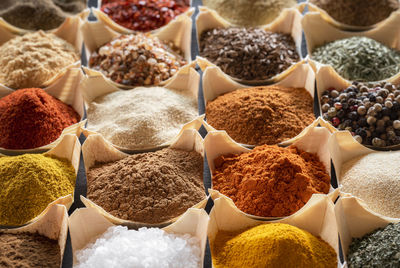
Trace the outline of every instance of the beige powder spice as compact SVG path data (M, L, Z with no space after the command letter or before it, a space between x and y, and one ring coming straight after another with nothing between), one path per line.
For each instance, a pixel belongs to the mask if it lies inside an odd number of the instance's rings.
M0 83L15 89L35 87L42 87L44 83L53 77L64 68L79 60L79 55L73 46L66 41L50 33L46 33L42 31L30 33L12 39L0 46Z

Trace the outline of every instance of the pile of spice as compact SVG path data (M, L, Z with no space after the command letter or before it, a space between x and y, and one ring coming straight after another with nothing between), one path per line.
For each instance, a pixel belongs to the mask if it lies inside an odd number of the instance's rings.
M128 230L127 227L119 226L112 226L101 236L96 240L94 244L90 244L87 248L80 250L76 253L77 261L77 268L109 268L126 267L145 268L149 267L156 268L178 268L182 267L189 268L198 268L201 264L201 258L200 241L195 237L188 234L170 234L158 228L141 228L137 230Z
M331 42L316 48L314 50L311 57L318 62L332 66L343 78L353 81L365 82L374 81L378 81L386 79L400 72L400 51L388 47L370 38L357 36L349 38L342 39Z
M237 28L234 27L230 28L212 29L202 32L200 39L200 55L218 66L227 74L237 79L250 80L261 80L268 79L284 71L292 65L300 60L299 56L296 49L296 45L292 37L288 34L270 32L257 28Z
M140 33L136 33L131 35L123 35L104 45L91 55L89 62L90 67L99 71L112 80L117 83L132 86L157 85L161 82L170 78L178 71L180 67L186 64L185 60L181 57L182 53L178 48L174 46L172 42L165 44L156 37Z
M191 152L167 148L159 151L132 155L118 161L97 165L89 169L87 176L87 197L114 216L127 220L148 223L161 223L172 219L182 214L189 208L206 198L203 182L203 158L199 153L192 151Z
M37 216L52 202L60 197L72 194L74 190L76 176L75 171L71 163L67 160L41 154L26 154L17 156L8 156L0 157L0 225L20 225L29 221Z
M369 1L361 0L310 0L310 4L311 3L319 7L324 10L332 17L336 20L345 24L356 26L370 26L375 24L389 17L392 12L396 11L399 7L399 0L367 0Z
M16 91L0 99L0 147L8 149L30 149L40 147L51 143L57 139L65 128L80 121L80 116L73 108L50 95L43 90L38 88L29 88Z
M136 31L146 32L157 29L167 24L177 16L186 11L190 5L189 0L185 1L161 0L149 0L145 1L141 0L125 0L121 1L113 1L109 3L102 3L101 10L109 16L114 21L118 24L126 28Z
M340 178L340 182L343 192L350 193L364 201L370 209L385 216L396 218L400 218L400 200L399 196L400 188L400 151L390 151L388 152L375 152L355 158L343 164Z
M0 4L0 17L12 25L21 28L29 30L48 30L56 28L64 22L66 18L82 11L86 6L86 0L11 0L2 0Z
M371 145L377 147L393 146L400 144L400 86L396 86L388 82L368 84L355 82L350 86L343 90L331 88L323 92L320 101L323 118L331 123L340 130L346 130L350 131L356 140L365 145Z
M349 268L368 267L398 267L400 262L400 223L392 224L392 223L383 228L378 229L360 238L353 238L352 242L349 248L349 252L347 258L347 263Z
M58 244L58 241L50 239L42 235L35 233L0 233L0 263L1 267L31 267L54 268L59 268L61 265L61 257L60 248Z
M255 145L259 145L266 144L273 145L294 137L315 120L313 112L313 100L309 92L302 88L290 88L279 86L268 86L264 87L256 87L236 90L218 97L206 105L206 112L207 122L215 128L220 130L224 130L236 141L244 144Z
M314 267L337 268L337 255L334 249L328 243L306 231L290 225L281 223L272 223L270 224L262 224L247 230L235 232L219 231L211 245L211 249L213 264L215 268L245 267L250 268L269 267L273 268L288 267Z
M184 124L192 120L198 115L196 99L191 95L182 91L175 90L159 87L152 87L150 88L141 87L130 90L118 91L96 98L89 106L87 112L88 124L87 128L101 134L109 141L118 146L129 149L138 149L151 148L159 146L169 142L178 134Z
M285 148L274 146L265 145L256 147L248 153L223 155L214 160L215 168L212 179L213 187L216 190L232 199L237 207L244 212L253 215L267 217L279 217L288 216L296 212L305 205L314 193L327 194L330 188L330 177L325 167L316 154L308 153L292 146Z
M255 0L251 1L235 0L203 0L203 5L208 7L217 11L219 15L231 23L235 25L249 27L253 27L270 23L280 15L283 9L293 7L298 4L296 0Z
M0 82L6 86L16 89L34 87L41 87L47 81L56 75L63 69L79 60L79 56L74 47L64 40L51 33L46 33L42 31L32 33L28 33L22 36L19 36L12 39L0 46Z

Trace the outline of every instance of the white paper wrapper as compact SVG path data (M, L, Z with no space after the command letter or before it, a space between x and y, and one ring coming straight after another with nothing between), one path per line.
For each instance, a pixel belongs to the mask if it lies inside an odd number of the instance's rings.
M82 94L80 88L80 83L83 77L83 71L79 68L68 68L57 76L48 87L44 88L44 91L50 95L73 107L76 112L80 115L81 120L77 123L65 128L59 137L51 143L37 148L29 149L10 149L0 148L0 153L12 154L27 153L37 152L51 149L55 147L62 139L67 134L71 134L79 136L81 132L81 128L85 126L86 120L82 120L84 113L84 104ZM0 85L0 98L4 97L14 92L15 91L4 86Z
M83 79L80 85L80 89L83 95L85 102L87 108L94 99L100 96L121 90L115 84L98 72L84 68L87 75ZM185 66L179 70L175 76L165 85L163 87L170 89L180 90L190 92L191 95L197 100L198 91L200 76L191 66ZM138 150L134 150L114 145L113 146L120 150L132 152L161 148L172 144L169 142L153 148L147 148ZM194 118L192 121L183 126L184 129L193 127L199 129L202 123L202 119ZM83 128L83 133L86 137L92 134L96 134L97 133L86 128ZM88 121L88 125L90 126L90 121Z
M391 16L381 24L373 29L368 31L358 32L343 31L336 28L324 19L320 13L316 12L308 12L302 19L301 23L304 31L307 47L308 54L307 58L310 64L316 72L324 65L326 65L313 60L310 56L316 47L320 46L333 41L358 36L364 36L375 40L393 49L400 50L400 30L398 26L400 23L400 15ZM400 81L400 73L384 80L394 83L396 81Z
M205 68L203 75L203 92L205 105L219 96L242 88L248 88L249 86L242 85L229 78L229 76L223 73L221 69L215 66L209 66ZM313 69L306 63L305 62L298 64L295 69L282 80L273 85L280 85L285 87L300 88L305 88L314 99L315 79L315 75ZM203 124L208 132L217 130L205 121ZM282 143L285 144L291 143L295 137ZM241 144L244 146L249 147L253 147L254 145Z
M183 16L179 16L164 27L152 35L157 37L162 41L168 42L171 41L184 52L184 59L189 63L180 69L190 66L194 66L195 62L191 63L191 33L192 21L190 16L185 15ZM86 47L86 53L88 63L92 53L102 46L121 35L122 34L112 29L109 24L100 19L95 22L85 21L80 29L84 38L84 42ZM105 78L108 82L116 87L125 89L132 88L132 86L128 86L114 82L110 78ZM166 85L178 75L176 73L175 75L159 84L161 86ZM101 73L93 70L89 70L89 73L93 74L102 75ZM84 68L86 74L89 68ZM96 14L95 9L94 12Z
M349 248L353 238L359 238L379 228L382 228L386 226L390 223L395 223L399 222L399 219L388 218L375 213L368 209L362 200L356 198L351 196L341 196L335 206L335 211L338 231L340 236L342 249L344 254L344 258L346 262ZM346 263L343 267L347 267Z
M61 263L60 268L62 267L62 262L67 238L68 228L68 216L66 207L62 205L54 204L49 207L43 217L38 220L23 227L12 229L0 229L0 233L10 233L14 234L23 233L39 233L39 234L54 240L57 240L59 245L61 258L60 263Z
M129 154L126 154L116 149L99 134L95 134L88 137L82 147L82 150L86 174L88 174L88 170L97 163L105 163L117 161L129 156ZM186 129L183 129L169 148L174 148L189 151L195 151L199 153L204 157L204 153L203 140L198 131L198 128L194 127L190 127ZM145 226L148 227L164 227L178 220L181 216L172 219L158 224L152 224L121 219L112 215L89 199L88 199L81 195L81 200L85 206L94 208L109 221L114 224L124 225L133 228L137 228ZM204 208L208 199L204 193L204 199L192 208Z
M219 198L214 201L214 206L210 213L210 222L208 230L208 236L211 246L218 232L221 231L225 231L232 232L250 228L261 224L270 223L285 223L299 228L305 230L327 242L336 252L339 256L338 236L333 203L328 196L319 194L317 195L313 195L307 204L297 213L283 219L274 221L262 221L249 218L238 211L231 201L231 200L225 197ZM338 256L338 264L340 262Z
M298 54L301 59L301 47L302 33L301 24L300 24L302 16L298 9L294 8L284 9L279 17L275 19L272 23L261 27L267 31L285 33L291 35L296 45ZM196 19L197 39L199 45L201 33L209 29L220 28L226 28L234 26L227 21L220 16L219 16L217 12L206 7L199 7L200 11ZM253 80L251 81L234 78L227 75L228 78L239 83L250 85L257 85L262 84L275 83L281 80L300 65L304 63L300 60L298 63L294 64L282 73L278 74L267 80ZM211 66L216 67L216 65L212 63L205 58L198 56L196 62L204 72L206 67Z
M69 217L69 227L73 252L74 264L75 266L77 263L76 254L78 250L81 250L85 248L90 244L95 242L109 227L114 225L101 215L93 208L82 208L77 210ZM202 262L200 267L203 267L204 254L207 236L207 232L209 217L203 209L190 208L178 221L162 229L169 233L182 234L189 234L196 237L200 240L200 245L202 254L201 257Z
M330 154L327 146L329 138L331 134L327 128L323 127L317 127L318 124L323 125L326 123L318 118L313 124L309 126L290 143L284 145L293 145L302 150L307 152L316 154L324 165L328 174L331 175ZM204 141L204 145L211 176L212 178L215 171L215 167L214 163L215 159L222 155L245 153L251 151L251 150L242 146L231 139L225 131L210 131L207 135ZM220 193L217 190L209 189L209 193L212 195L213 199L222 196L229 200L229 201L236 212L250 218L264 220L278 219L278 217L262 217L248 214L239 210L231 199ZM339 192L331 187L328 196L334 201L338 196ZM306 209L313 197L318 194L313 194L310 200L298 211L290 216L289 217L302 213L302 211Z
M59 38L63 39L74 46L79 56L82 48L82 40L83 40L80 28L83 22L82 18L86 17L89 11L87 10L79 16L73 16L68 18L56 29L47 32L55 34ZM0 17L0 46L11 39L15 37L33 31L29 31L14 27L6 22ZM78 68L81 64L79 60L77 62L66 67L58 74L44 83L43 86L46 87L52 84L60 75L60 73L64 73L67 69L72 68ZM4 85L0 84L0 87L5 87Z
M75 174L77 175L79 166L81 147L80 143L76 135L66 134L61 140L55 147L43 154L66 159L70 161L75 170ZM49 204L45 210L35 218L31 220L26 224L34 223L40 221L44 216L51 208L53 206L58 204L63 205L68 209L69 209L73 202L73 197L71 194L66 196L61 197ZM0 154L0 157L3 157L5 155Z

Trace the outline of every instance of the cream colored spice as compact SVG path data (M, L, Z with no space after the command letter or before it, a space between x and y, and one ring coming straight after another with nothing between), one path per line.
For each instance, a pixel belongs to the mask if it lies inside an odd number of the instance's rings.
M66 41L50 33L46 33L42 31L30 33L12 39L0 46L0 83L15 89L37 87L42 87L45 82L53 77L64 68L79 60L79 55L73 46Z

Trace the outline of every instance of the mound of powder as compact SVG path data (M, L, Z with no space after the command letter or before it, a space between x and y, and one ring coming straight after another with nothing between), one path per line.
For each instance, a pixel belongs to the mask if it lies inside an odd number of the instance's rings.
M392 152L376 152L355 158L345 163L342 168L340 180L343 192L350 193L363 200L368 206L373 211L389 217L400 218L400 199L399 195L400 189L400 151L394 151Z
M19 89L19 88L40 87L48 80L52 78L64 68L79 60L79 56L74 47L64 40L50 33L46 33L42 31L32 33L28 33L22 36L19 36L12 39L0 46L0 83L12 88Z
M100 133L109 141L118 146L129 149L141 149L159 146L169 142L177 135L184 124L192 120L198 115L196 98L182 91L172 90L160 87L153 87L149 88L141 87L130 90L118 91L96 98L89 106L87 111L88 125L88 129Z
M218 97L214 100L207 103L206 108L206 114L207 122L215 128L219 130L224 130L236 141L244 144L255 145L267 144L271 145L279 143L294 137L315 120L313 112L313 100L310 94L307 90L300 88L288 88L280 86L268 86L266 87L256 87L236 90Z
M90 244L88 247L77 252L77 268L118 268L123 267L150 268L198 268L201 264L201 258L200 241L195 237L188 234L180 235L167 233L161 229L153 228L141 228L138 230L128 230L127 227L117 226L112 226L100 237L96 240L94 244Z
M0 99L0 147L10 149L30 149L40 147L51 143L57 139L65 128L80 121L80 116L73 108L50 95L43 90L38 88L30 88L18 90Z
M29 30L48 30L56 28L64 22L66 18L83 10L86 6L86 0L12 0L14 1L6 0L2 0L3 4L0 4L0 17L12 25L21 28Z
M159 151L132 155L118 161L99 165L90 168L87 175L88 197L114 216L127 220L148 223L161 223L181 215L189 208L206 198L202 177L203 167L203 158L199 153L167 148Z

